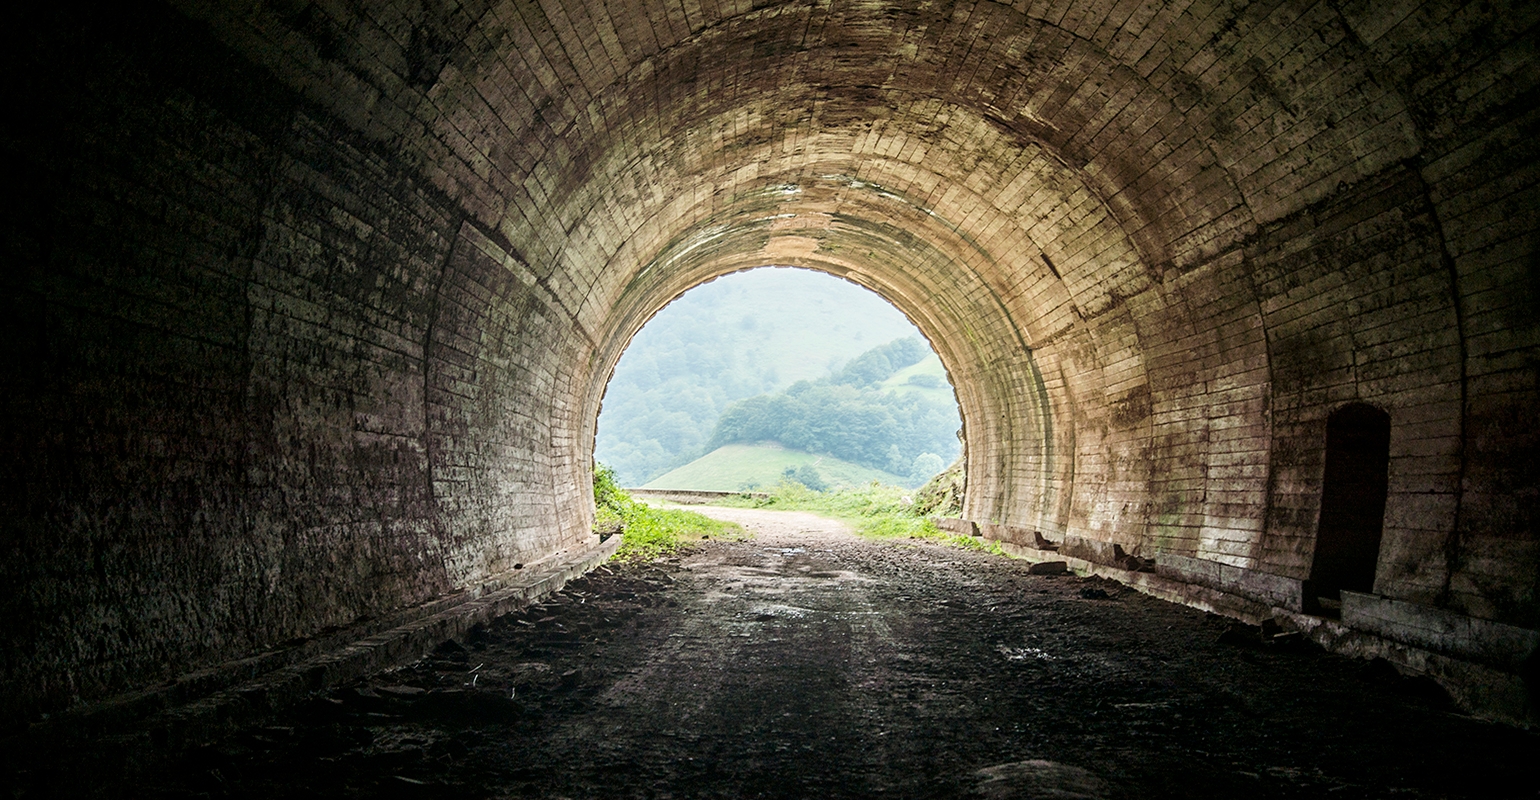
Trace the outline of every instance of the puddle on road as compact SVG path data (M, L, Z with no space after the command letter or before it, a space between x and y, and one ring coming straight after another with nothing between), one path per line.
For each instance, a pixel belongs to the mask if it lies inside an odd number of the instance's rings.
M1041 649L1033 647L1015 647L1001 646L996 649L1009 661L1028 661L1035 660L1050 661L1057 660L1057 657L1050 654Z
M795 618L802 618L817 612L813 609L796 606L777 604L757 605L748 610L745 614L772 618L776 617Z

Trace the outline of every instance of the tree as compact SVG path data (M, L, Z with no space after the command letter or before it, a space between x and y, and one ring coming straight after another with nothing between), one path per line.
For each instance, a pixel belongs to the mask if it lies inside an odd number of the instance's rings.
M920 394L877 389L876 384L892 374L894 362L909 366L929 353L921 341L912 337L888 343L860 355L838 373L820 381L799 381L783 392L750 397L732 404L724 411L707 444L707 451L732 443L775 441L789 448L830 456L901 475L914 473L916 459L927 454L940 463L925 462L927 473L914 479L918 482L940 470L945 462L937 453L956 454L956 406Z
M940 456L930 452L926 452L916 457L909 471L910 479L918 483L926 481L944 469L945 463Z
M906 337L869 350L852 360L831 379L832 383L859 387L872 386L890 377L899 370L919 362L930 352L928 347L916 337Z
M797 467L787 467L782 474L785 479L799 483L811 490L821 492L828 488L827 484L814 466L807 464Z

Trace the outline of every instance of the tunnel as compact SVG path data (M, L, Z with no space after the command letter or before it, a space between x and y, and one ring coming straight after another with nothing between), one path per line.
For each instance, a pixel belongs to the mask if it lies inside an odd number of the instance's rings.
M1286 617L1325 646L1431 676L1475 714L1512 721L1534 720L1540 550L1536 531L1540 390L1540 6L1523 3L1187 3L894 0L367 2L139 0L96 5L71 0L19 9L6 30L4 319L0 707L6 728L191 702L417 618L472 602L543 564L593 564L592 450L605 384L633 334L675 296L726 273L770 264L821 270L873 290L905 313L930 340L953 381L962 417L967 486L959 528L1014 547L1046 538L1079 568L1154 595L1251 622ZM1312 606L1330 475L1334 414L1357 407L1389 419L1378 552L1359 556L1331 615Z

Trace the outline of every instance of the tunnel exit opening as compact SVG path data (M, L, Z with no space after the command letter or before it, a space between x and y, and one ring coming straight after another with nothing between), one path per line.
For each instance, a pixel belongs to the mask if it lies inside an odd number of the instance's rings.
M611 468L623 486L660 490L723 491L768 490L785 478L815 490L882 484L913 488L955 461L961 452L959 407L951 378L926 336L890 301L864 286L819 270L800 268L755 268L722 275L682 293L650 319L628 343L605 388L595 436L594 460Z
M1341 591L1372 592L1378 563L1388 487L1390 414L1367 404L1355 403L1337 409L1328 417L1322 499L1315 550L1305 600L1309 611L1329 616L1340 615Z

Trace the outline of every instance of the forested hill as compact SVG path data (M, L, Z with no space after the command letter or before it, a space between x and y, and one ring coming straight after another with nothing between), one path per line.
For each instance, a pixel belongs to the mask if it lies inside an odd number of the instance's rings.
M863 388L873 387L891 377L899 370L918 363L930 353L928 346L917 337L906 337L881 345L863 353L838 370L830 379L830 383Z
M722 412L735 400L784 389L799 380L825 378L877 344L919 334L902 314L872 292L832 276L804 270L767 268L729 275L693 289L658 313L632 341L608 385L598 426L595 458L613 468L622 484L635 486L700 456Z
M705 448L708 452L728 444L773 441L791 449L825 455L918 480L929 477L955 458L961 447L956 436L959 424L955 403L925 391L909 391L882 385L896 373L931 354L922 341L906 337L866 352L829 377L815 381L799 381L783 392L766 393L734 403L723 413ZM916 388L932 388L932 381L917 381Z

